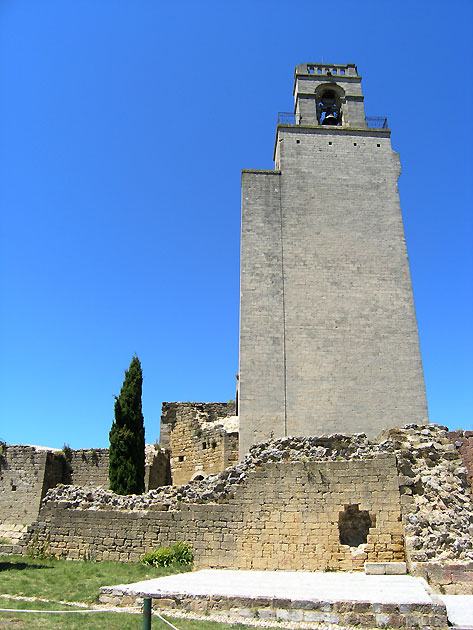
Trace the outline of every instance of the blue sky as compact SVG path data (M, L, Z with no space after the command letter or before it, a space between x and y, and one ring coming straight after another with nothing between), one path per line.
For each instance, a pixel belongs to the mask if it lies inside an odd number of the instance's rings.
M294 2L245 1L74 0L3 0L0 5L1 160L0 169L0 339L1 349L0 438L9 442L78 447L107 446L115 398L134 352L141 358L144 372L143 405L148 443L158 438L161 401L234 399L238 354L240 169L271 167L277 111L292 111L293 66L302 62L356 63L363 78L366 114L389 117L393 148L400 153L402 168L400 187L431 421L473 430L473 218L473 137L472 120L473 4L470 0Z

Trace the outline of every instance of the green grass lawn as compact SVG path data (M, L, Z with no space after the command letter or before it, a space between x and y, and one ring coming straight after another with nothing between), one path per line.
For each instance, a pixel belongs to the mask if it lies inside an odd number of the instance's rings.
M140 564L111 562L70 561L53 559L36 559L19 556L0 556L0 594L10 594L20 596L35 597L58 601L94 603L98 602L98 591L101 586L129 583L163 576L188 570L186 567L180 568L171 567L165 568L148 567Z
M59 604L60 601L83 603L90 605L98 602L98 593L101 586L135 582L145 579L150 579L188 570L187 567L178 568L174 567L162 568L147 567L139 564L129 564L114 562L103 562L71 561L51 559L34 559L21 556L0 556L0 603L0 608L38 610L79 610L81 608ZM138 630L142 628L142 616L124 613L103 613L59 614L0 612L0 630L48 629L55 630L66 628L70 630ZM179 630L253 630L248 626L237 623L231 624L217 623L204 620L176 619L164 614ZM169 630L169 626L153 616L152 623L152 630ZM33 597L49 600L48 602L31 602L23 599L13 600L1 596L7 594L22 598Z

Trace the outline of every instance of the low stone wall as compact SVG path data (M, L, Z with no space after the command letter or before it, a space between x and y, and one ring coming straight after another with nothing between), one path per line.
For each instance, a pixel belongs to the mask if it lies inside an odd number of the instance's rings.
M334 570L362 570L365 561L404 560L404 552L395 459L389 455L381 455L375 459L354 461L270 463L250 472L246 478L224 502L216 504L182 504L170 509L167 505L155 503L147 511L102 510L76 509L66 501L46 502L40 513L40 521L33 530L41 539L50 538L50 552L72 558L89 557L127 561L138 561L146 550L180 541L188 541L195 550L196 567L211 568Z
M375 603L367 601L346 601L294 600L281 598L257 597L227 597L216 595L208 597L166 593L152 598L152 606L159 610L168 610L170 615L173 609L177 609L181 612L197 613L201 619L205 619L205 613L211 612L214 618L222 612L221 622L228 622L228 616L237 623L244 623L250 619L260 619L277 621L317 623L330 624L330 628L356 628L417 628L447 630L449 626L446 608L442 601L438 601L427 604L413 603L396 604L392 603ZM143 596L124 593L120 587L101 587L99 601L104 604L115 606L142 606Z
M134 561L149 549L179 541L189 541L195 548L197 566L210 568L299 569L362 569L364 561L389 562L405 558L412 574L428 575L433 585L451 592L473 592L470 567L473 560L473 504L465 468L458 446L451 442L445 427L408 425L388 432L381 443L372 443L362 434L351 436L338 435L271 440L253 447L245 460L216 475L178 487L166 486L138 496L119 496L103 488L63 486L50 490L44 500L39 518L29 533L45 541L49 531L52 552L73 557L113 558ZM435 566L450 567L448 575L435 577Z
M69 449L59 450L42 447L19 445L2 445L2 454L0 454L0 537L3 541L1 552L6 553L18 552L16 545L24 535L28 526L38 518L41 502L48 491L60 484L108 488L109 484L108 474L109 460L108 449L83 449L75 450ZM169 457L167 453L158 447L146 445L145 485L148 490L170 483Z

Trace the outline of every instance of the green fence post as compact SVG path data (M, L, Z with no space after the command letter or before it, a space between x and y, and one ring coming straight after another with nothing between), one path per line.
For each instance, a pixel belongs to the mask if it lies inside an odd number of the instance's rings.
M144 598L143 603L143 619L142 630L151 630L151 614L152 598Z

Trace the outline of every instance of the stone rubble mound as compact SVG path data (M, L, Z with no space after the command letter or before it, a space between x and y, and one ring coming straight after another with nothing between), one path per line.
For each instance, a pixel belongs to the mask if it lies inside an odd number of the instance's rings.
M72 509L105 510L130 510L137 511L178 509L180 503L224 502L231 499L238 485L244 482L249 473L267 463L279 462L283 463L298 462L371 459L381 454L394 454L397 462L406 545L412 561L473 561L473 504L465 467L458 451L448 438L446 428L432 424L424 426L410 425L384 433L383 440L377 443L370 442L364 433L348 436L339 434L313 437L292 437L270 440L253 446L244 461L216 475L211 475L200 481L194 481L180 487L165 486L141 495L121 496L103 488L60 485L48 491L42 503L59 502Z

